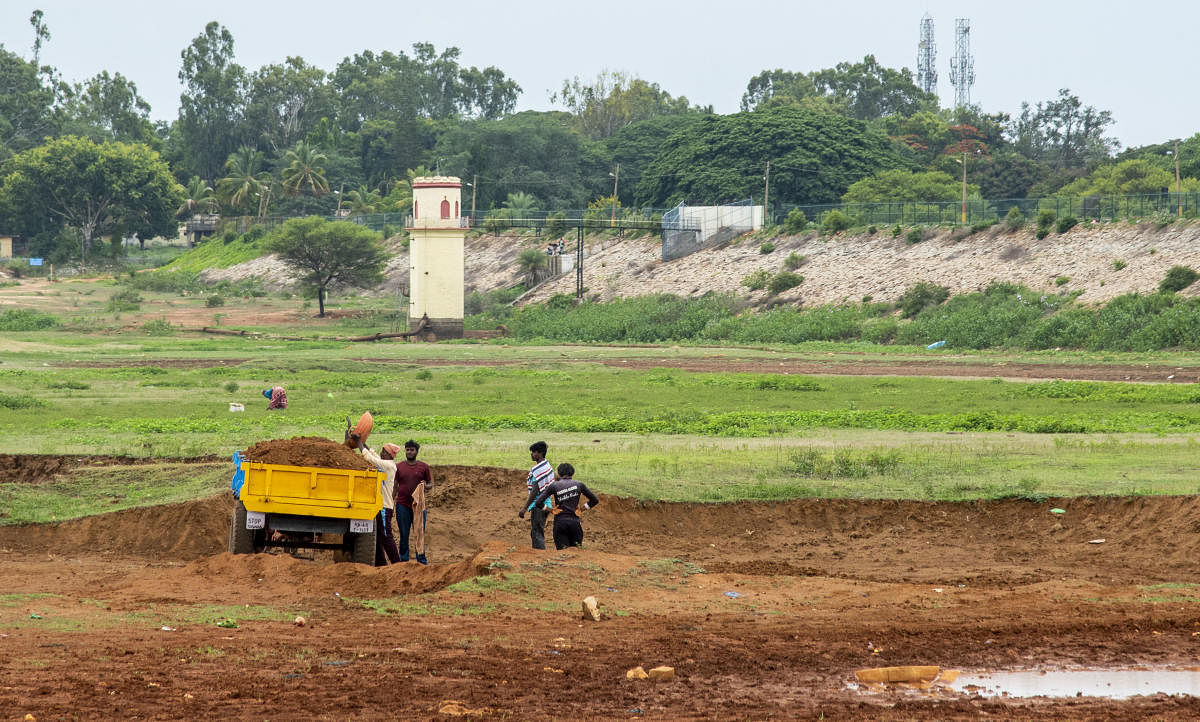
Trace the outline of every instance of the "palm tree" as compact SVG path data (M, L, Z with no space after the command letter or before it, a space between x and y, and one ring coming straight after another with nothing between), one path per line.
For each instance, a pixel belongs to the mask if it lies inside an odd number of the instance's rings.
M270 175L262 170L263 154L248 146L242 146L227 159L225 166L228 175L218 181L218 194L233 208L248 207L252 202L256 202L262 192L264 183L269 181Z
M313 195L319 195L329 191L328 182L324 175L324 164L328 159L326 155L301 139L293 149L288 150L284 160L289 164L280 172L284 190L290 195L297 195L307 185Z
M204 212L212 212L218 203L212 188L198 176L193 176L185 187L185 199L177 212L177 216L188 216Z
M375 213L381 200L380 195L364 184L353 190L347 192L343 206L355 214L362 214Z
M503 206L511 211L510 216L514 218L522 218L527 217L528 212L537 209L538 201L536 197L525 192L509 193L507 199L503 202Z

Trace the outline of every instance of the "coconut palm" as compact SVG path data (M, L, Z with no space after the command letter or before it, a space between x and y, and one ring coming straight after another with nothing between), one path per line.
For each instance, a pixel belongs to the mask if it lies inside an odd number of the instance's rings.
M511 217L516 218L525 218L529 212L537 209L538 205L538 201L536 197L530 194L524 192L508 193L507 198L503 203L503 207L511 211Z
M343 207L355 214L365 214L377 212L381 199L380 195L364 184L346 193Z
M263 154L248 146L242 146L227 159L225 166L228 175L218 182L218 193L225 203L235 208L248 207L259 199L265 183L270 181L270 175L262 170Z
M328 182L324 175L325 170L324 165L328 159L326 155L301 139L293 149L288 150L284 160L289 164L281 172L283 188L288 195L297 195L307 186L313 195L319 195L329 191Z
M212 188L198 176L193 176L185 187L185 199L177 212L176 216L188 216L200 213L212 212L217 205L217 199Z

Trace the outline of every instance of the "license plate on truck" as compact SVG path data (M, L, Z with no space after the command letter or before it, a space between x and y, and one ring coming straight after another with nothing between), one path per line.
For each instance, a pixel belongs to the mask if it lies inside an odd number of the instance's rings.
M266 512L256 512L248 511L246 518L246 528L252 530L263 529L266 525Z
M350 519L350 533L371 533L374 529L374 519Z

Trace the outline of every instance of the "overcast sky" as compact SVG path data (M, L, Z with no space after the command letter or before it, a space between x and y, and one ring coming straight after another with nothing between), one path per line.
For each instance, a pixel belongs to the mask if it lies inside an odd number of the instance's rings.
M136 84L157 119L173 119L178 112L180 53L214 19L234 34L236 61L251 71L295 54L328 71L344 58L367 49L411 52L414 41L461 48L460 65L498 68L522 87L518 109L550 110L549 94L570 77L594 78L602 69L623 70L724 114L736 112L749 79L767 68L806 72L873 55L885 66L915 70L921 17L928 12L935 22L939 95L944 108L955 101L948 68L955 51L955 18L969 18L976 80L969 97L987 112L1019 113L1020 104L1054 99L1059 88L1068 88L1086 104L1114 113L1113 133L1125 148L1188 137L1200 130L1200 95L1195 91L1194 36L1200 25L1200 1L1170 0L1147 5L1074 1L922 2L899 0L740 2L625 0L589 3L554 0L424 2L224 0L190 3L155 0L4 0L0 5L0 44L30 59L33 33L28 21L33 9L42 8L52 37L42 50L42 62L55 66L68 81L81 81L103 70L122 73Z

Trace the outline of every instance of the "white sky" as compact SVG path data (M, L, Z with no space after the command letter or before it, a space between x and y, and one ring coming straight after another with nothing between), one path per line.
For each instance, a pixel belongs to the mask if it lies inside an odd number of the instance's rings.
M178 112L180 53L211 19L225 25L234 36L236 61L251 71L295 54L328 71L344 58L367 49L411 52L414 41L461 48L460 65L499 68L523 88L517 109L550 110L549 94L571 76L591 80L603 69L623 70L724 114L736 112L749 79L767 68L806 72L874 54L882 65L915 71L920 20L927 11L935 20L939 93L944 107L954 103L949 68L955 49L955 17L969 18L976 77L970 98L987 112L1018 113L1021 102L1053 100L1059 88L1068 87L1086 104L1114 113L1113 133L1125 147L1189 137L1200 129L1200 93L1195 92L1193 37L1200 24L1200 1L1170 0L1145 5L1074 0L923 2L896 0L743 2L624 0L591 3L551 0L428 2L220 0L192 3L157 0L5 0L0 5L0 44L29 59L34 34L27 20L35 8L43 9L52 37L42 50L42 62L57 67L67 81L81 81L105 69L128 76L151 105L154 119L173 119Z

